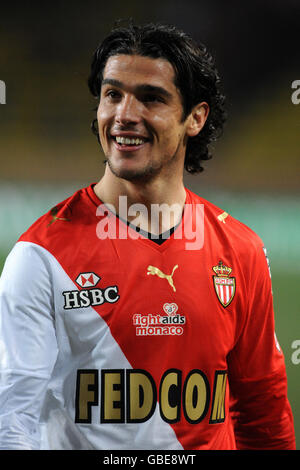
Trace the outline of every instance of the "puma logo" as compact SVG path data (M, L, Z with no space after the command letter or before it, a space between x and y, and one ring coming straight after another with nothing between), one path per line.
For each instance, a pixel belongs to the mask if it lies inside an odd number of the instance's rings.
M47 227L50 226L50 225L58 220L63 221L70 221L70 219L65 218L57 217L58 210L55 206L55 208L51 209L52 220L48 223Z
M178 265L175 265L173 269L171 274L166 274L162 272L159 268L149 265L147 269L147 275L151 274L152 275L156 275L160 278L167 279L168 282L175 292L176 292L176 289L173 282L173 275L175 271L178 267Z

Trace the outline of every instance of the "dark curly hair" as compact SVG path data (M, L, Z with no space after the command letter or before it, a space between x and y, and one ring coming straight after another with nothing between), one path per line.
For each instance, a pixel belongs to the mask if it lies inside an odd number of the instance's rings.
M187 117L195 105L203 101L208 103L210 110L206 123L197 136L188 139L185 161L185 169L190 173L195 173L203 171L201 161L210 159L212 155L209 149L209 144L217 139L222 132L226 117L224 104L226 99L220 90L220 79L212 57L203 44L198 44L187 34L171 25L157 24L152 23L141 26L134 25L131 20L128 26L118 26L112 30L96 50L93 57L88 84L90 91L94 97L100 97L103 70L109 57L120 54L134 54L154 58L164 58L171 63L175 71L175 84L181 92L183 104L183 120ZM93 132L98 136L98 132L94 125L95 119L92 125Z

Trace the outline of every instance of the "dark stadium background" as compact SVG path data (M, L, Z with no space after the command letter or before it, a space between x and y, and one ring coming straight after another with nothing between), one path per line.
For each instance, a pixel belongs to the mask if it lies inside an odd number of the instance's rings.
M6 103L0 106L0 273L7 254L20 234L40 215L75 190L99 179L103 171L102 155L90 128L95 102L90 96L86 84L92 52L116 19L132 17L138 22L161 21L175 24L206 44L215 55L228 101L229 118L223 137L214 147L214 158L205 164L205 172L198 176L186 177L186 183L194 191L218 205L256 231L263 239L268 249L272 272L277 335L285 354L289 385L289 396L293 409L298 445L300 449L300 415L299 364L292 360L293 342L300 339L300 145L300 105L292 103L292 82L300 79L299 42L300 4L298 0L202 1L98 1L9 2L0 3L0 79L6 83Z

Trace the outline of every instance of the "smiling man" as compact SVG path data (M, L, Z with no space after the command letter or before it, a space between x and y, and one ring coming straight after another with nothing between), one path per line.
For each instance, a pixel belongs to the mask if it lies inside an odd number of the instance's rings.
M186 193L182 181L185 157L188 138L198 135L205 123L210 108L206 102L197 103L186 118L184 115L181 92L176 85L175 71L171 63L164 58L154 58L133 54L118 54L108 58L103 73L97 117L100 141L108 162L104 177L94 188L95 192L101 200L118 207L119 195L127 194L129 204L142 203L147 207L155 203L179 204L179 209L170 220L169 226L164 226L165 231L181 219L182 211L186 198ZM141 220L141 228L149 231L150 220ZM148 213L150 218L151 213L149 209Z
M202 161L210 158L209 144L221 134L225 116L219 77L210 54L187 35L171 26L149 25L114 29L95 51L88 84L97 101L97 117L92 125L106 159L105 172L100 181L80 190L38 219L20 238L7 259L0 281L1 348L0 365L0 449L127 449L176 450L295 449L295 441L292 412L287 398L287 381L283 354L275 335L271 279L266 251L260 238L247 227L219 208L188 190L183 183L183 172L202 172Z
M164 59L156 59L135 55L117 55L108 59L104 71L99 108L97 113L102 147L108 158L108 167L115 176L129 180L136 180L140 178L168 178L172 176L177 181L182 172L187 140L189 136L198 134L205 122L208 109L207 103L199 104L187 121L182 119L183 112L181 95L175 84L175 74L172 65ZM116 78L122 77L122 83Z

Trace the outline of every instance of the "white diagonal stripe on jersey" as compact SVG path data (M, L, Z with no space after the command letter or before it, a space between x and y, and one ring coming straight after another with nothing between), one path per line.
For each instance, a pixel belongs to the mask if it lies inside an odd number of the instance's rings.
M54 302L56 306L56 316L55 321L57 338L61 351L53 371L52 378L49 383L44 409L43 418L50 422L42 427L42 449L78 449L80 445L80 434L83 434L81 449L86 449L87 440L92 449L125 449L129 442L132 449L169 449L180 450L182 447L170 425L161 419L158 404L154 413L150 419L143 423L117 424L99 424L100 406L92 407L92 424L79 425L74 423L75 412L74 408L76 373L78 369L99 369L99 383L101 369L133 369L119 345L112 335L110 329L106 323L93 307L80 308L64 311L63 306L64 302L62 291L70 291L78 288L67 274L54 256L45 249L36 244L29 242L18 242L12 252L10 256L17 259L21 251L27 253L28 265L27 269L28 277L33 276L41 282L45 276L45 272L39 273L38 266L32 266L32 251L43 260L40 266L49 265L54 281ZM61 396L61 403L55 396ZM61 419L56 423L57 415ZM63 426L61 420L65 420Z

